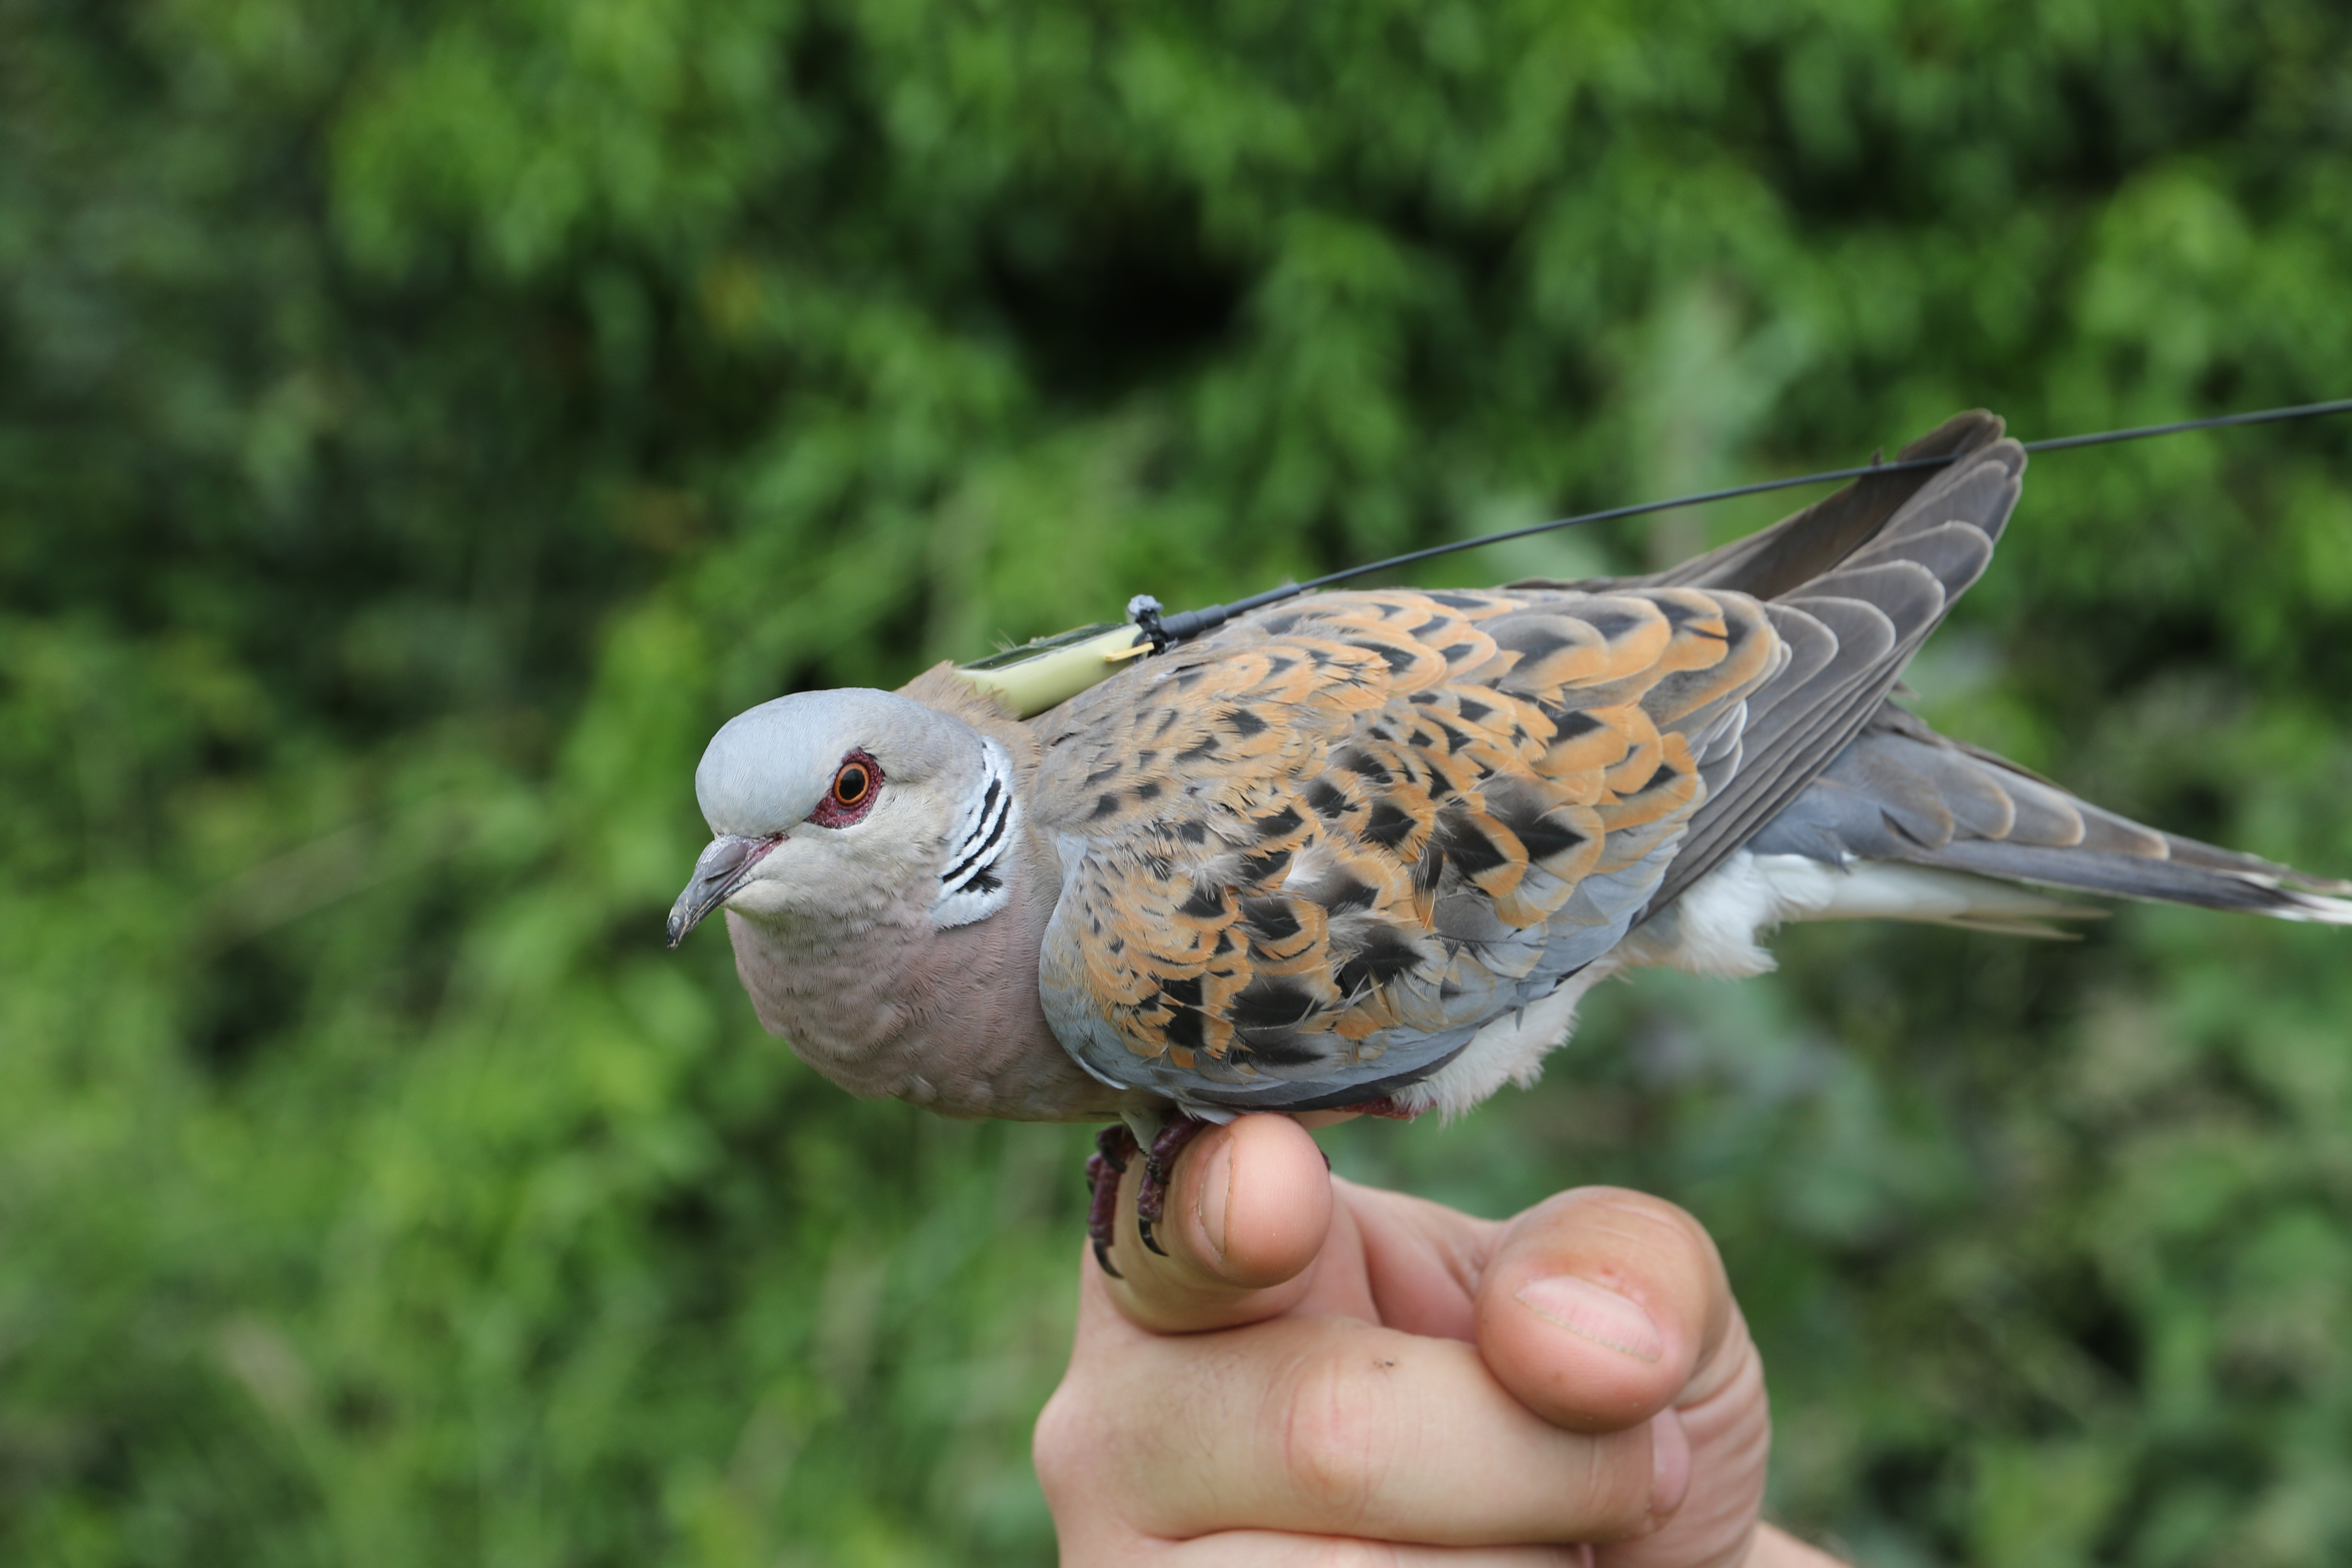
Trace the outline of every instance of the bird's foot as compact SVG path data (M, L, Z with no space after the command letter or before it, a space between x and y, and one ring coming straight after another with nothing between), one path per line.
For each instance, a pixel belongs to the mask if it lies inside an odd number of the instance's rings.
M1163 1217L1168 1187L1176 1161L1184 1148L1211 1124L1181 1111L1171 1111L1146 1153L1146 1168L1139 1186L1137 1207L1139 1237L1145 1247L1160 1256L1168 1256L1154 1237L1153 1228Z
M1109 1260L1109 1249L1114 1239L1119 1180L1139 1147L1134 1135L1123 1122L1105 1128L1097 1134L1096 1152L1087 1161L1086 1176L1090 1194L1087 1231L1098 1266L1114 1279L1122 1277Z
M1087 1159L1086 1172L1090 1195L1087 1232L1098 1264L1111 1278L1122 1277L1110 1261L1109 1250L1115 1238L1119 1181L1140 1145L1126 1123L1105 1127L1097 1137L1097 1152ZM1211 1124L1181 1112L1170 1112L1144 1153L1145 1166L1139 1185L1137 1202L1139 1235L1144 1245L1156 1254L1167 1256L1152 1232L1164 1215L1168 1186L1175 1163L1184 1147Z

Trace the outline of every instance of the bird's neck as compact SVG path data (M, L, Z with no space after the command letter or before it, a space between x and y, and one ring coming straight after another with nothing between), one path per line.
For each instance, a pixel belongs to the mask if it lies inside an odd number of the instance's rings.
M1010 898L989 917L943 930L936 927L927 905L915 902L822 921L796 916L769 921L729 910L728 924L740 975L765 1028L788 1039L796 1054L834 1081L861 1096L901 1098L952 1116L984 1116L1022 1120L1083 1120L1116 1114L1126 1098L1084 1073L1060 1047L1045 1020L1037 988L1037 957L1059 884L1033 852L1009 858Z

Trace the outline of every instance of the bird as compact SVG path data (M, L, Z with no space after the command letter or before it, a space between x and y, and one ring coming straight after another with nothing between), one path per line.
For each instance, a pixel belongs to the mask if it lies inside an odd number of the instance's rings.
M1147 1152L1138 1206L1148 1247L1175 1152L1201 1128L1250 1111L1459 1115L1508 1083L1530 1084L1594 984L1643 966L1738 978L1772 967L1760 938L1790 921L1883 917L2042 937L2097 910L2067 894L2161 900L2308 921L2352 925L2352 886L2132 822L1991 752L1937 733L1897 700L1904 666L1988 564L2019 498L2027 454L1981 409L1954 416L1900 452L1946 464L1870 475L1760 531L1654 574L1438 590L1387 588L1309 594L1237 615L1030 716L949 664L898 689L796 692L750 709L717 731L695 773L697 800L712 833L668 919L671 946L719 909L759 1022L842 1088L962 1117L1109 1121L1088 1168L1096 1254L1108 1269L1118 1173Z

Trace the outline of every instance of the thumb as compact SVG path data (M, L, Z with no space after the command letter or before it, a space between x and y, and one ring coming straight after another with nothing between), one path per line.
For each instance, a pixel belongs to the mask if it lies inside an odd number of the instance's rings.
M1478 1343L1493 1372L1520 1400L1558 1425L1582 1431L1618 1430L1638 1424L1676 1402L1701 1363L1722 1339L1733 1310L1727 1281L1712 1241L1691 1215L1664 1200L1620 1189L1584 1188L1559 1194L1514 1219L1499 1240L1478 1285Z
M1171 1175L1163 1217L1154 1229L1165 1257L1142 1247L1135 1221L1135 1196L1143 1162L1132 1160L1121 1181L1114 1258L1121 1278L1106 1281L1110 1300L1121 1314L1139 1326L1162 1333L1225 1328L1269 1318L1290 1309L1304 1295L1330 1229L1333 1191L1327 1163L1309 1133L1289 1116L1253 1114L1201 1133L1181 1152Z

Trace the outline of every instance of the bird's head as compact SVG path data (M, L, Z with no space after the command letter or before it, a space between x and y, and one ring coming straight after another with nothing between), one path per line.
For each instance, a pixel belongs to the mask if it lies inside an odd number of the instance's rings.
M866 919L911 900L939 925L962 924L992 912L1005 901L1005 858L1014 841L1014 782L1003 749L957 719L902 696L876 689L845 689L792 695L754 707L725 724L708 746L696 773L697 798L714 837L668 916L673 948L713 910L723 906L752 919L772 922Z

